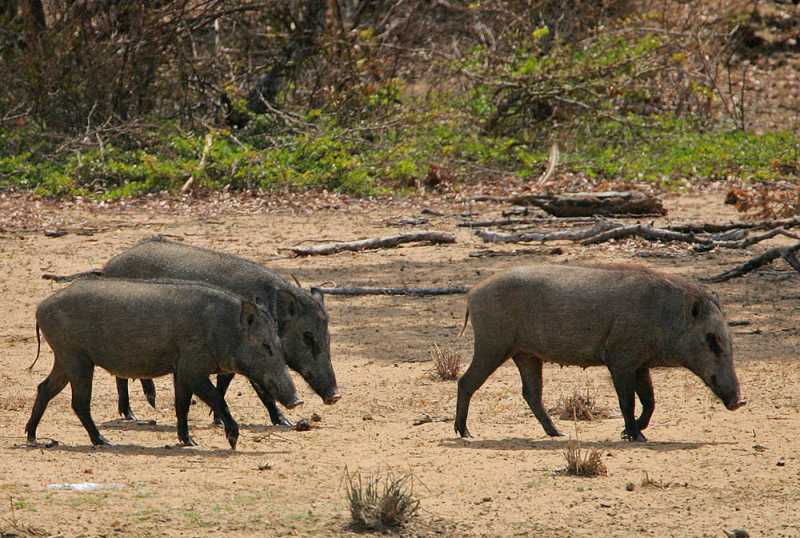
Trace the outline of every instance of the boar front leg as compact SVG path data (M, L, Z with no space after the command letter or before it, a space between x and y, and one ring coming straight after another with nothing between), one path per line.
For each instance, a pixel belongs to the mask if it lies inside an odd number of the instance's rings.
M549 436L563 436L554 425L551 419L544 408L542 401L542 388L543 384L542 373L542 361L537 357L533 357L521 355L515 355L513 359L519 371L522 383L522 388L523 396L535 416Z
M637 421L637 425L640 431L647 428L654 411L655 403L654 392L650 372L648 368L642 368L636 371L636 392L642 405L642 412Z
M224 399L216 388L207 377L202 377L194 380L192 384L192 390L204 403L210 407L215 414L221 417L224 425L226 437L232 449L235 449L239 434L239 429L238 425L231 415Z
M249 381L263 404L267 410L273 425L292 427L293 423L283 414L277 406L275 400L269 392L267 388L256 382L251 378Z
M621 412L623 416L625 424L625 429L622 433L622 438L630 441L641 442L645 442L646 439L641 432L635 417L636 375L636 371L632 371L624 368L614 369L609 368L614 386L617 393Z

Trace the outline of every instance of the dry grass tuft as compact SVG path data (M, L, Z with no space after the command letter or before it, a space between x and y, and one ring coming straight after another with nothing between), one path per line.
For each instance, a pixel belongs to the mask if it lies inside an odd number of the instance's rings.
M460 374L462 363L462 359L460 355L451 349L444 349L434 343L430 351L434 366L430 374L433 379L445 381L456 380Z
M567 465L564 471L567 475L588 477L607 476L607 469L602 460L600 451L596 449L587 450L581 449L579 441L570 440L564 453Z
M352 520L353 529L368 531L379 531L404 526L418 511L420 503L413 493L413 477L409 474L385 474L377 473L364 477L358 472L351 474L345 468L345 479L347 490L347 498Z
M669 487L670 483L665 483L661 480L657 480L651 479L646 471L644 471L642 480L641 481L641 486L646 488L648 487L661 489L665 489Z
M610 414L608 409L600 404L598 398L588 388L582 393L576 390L572 395L560 398L554 410L558 415L560 419L569 420L590 421L609 418Z

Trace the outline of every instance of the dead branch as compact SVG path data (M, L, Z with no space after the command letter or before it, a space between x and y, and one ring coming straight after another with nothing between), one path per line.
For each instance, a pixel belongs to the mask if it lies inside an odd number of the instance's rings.
M724 232L737 229L761 230L778 228L789 229L795 227L800 226L800 217L795 217L784 219L776 219L748 222L734 222L722 224L707 223L693 224L694 223L687 224L669 225L664 228L673 231L691 233L715 233Z
M426 296L433 296L459 294L463 294L467 292L469 288L461 287L441 287L419 288L375 287L322 287L317 289L326 295L353 296L376 295L411 296L419 297Z
M588 237L582 240L583 245L601 244L608 241L633 237L641 237L648 240L666 242L678 241L713 246L714 243L712 239L700 237L690 233L685 233L652 227L648 225L637 224L629 226L618 226L603 232Z
M739 240L733 240L729 241L719 240L714 240L714 246L728 248L743 249L758 243L762 241L767 240L780 235L794 239L800 240L800 235L789 232L782 228L776 228L762 234L744 238Z
M607 191L609 192L553 194L529 194L506 197L495 197L483 196L474 198L473 201L491 201L516 205L530 205L538 207L550 214L559 217L609 216L623 214L643 216L648 215L664 216L667 212L658 198L638 191Z
M596 236L599 234L622 227L622 224L607 220L599 220L593 227L576 230L567 230L551 232L532 232L520 234L509 234L494 232L483 230L476 230L475 234L486 242L501 243L516 242L537 242L558 241L562 240L571 241L579 241Z
M782 258L788 262L796 271L800 272L800 261L798 261L795 254L800 248L800 242L790 247L776 247L768 250L762 254L752 258L746 262L734 268L714 276L699 279L702 281L712 283L717 283L726 281L743 275L770 263L776 259Z
M506 218L477 221L467 221L456 223L457 227L477 228L480 227L496 227L513 226L531 224L555 224L559 225L567 223L573 224L588 223L596 222L596 219L592 217L567 217L563 218L547 217L538 217L518 218L506 217Z
M553 247L555 248L543 249L523 249L508 251L497 251L489 249L484 249L471 252L467 255L470 257L477 258L500 257L506 257L530 255L559 255L565 253L561 247Z
M196 183L196 177L201 174L202 174L205 168L207 158L213 143L213 135L209 132L205 138L205 143L198 166L194 172L184 184L181 189L181 194L188 194L192 192Z
M345 251L358 251L385 248L393 248L405 243L416 242L423 242L433 244L455 243L455 238L452 234L441 232L430 231L424 232L404 234L347 242L333 243L304 247L300 246L281 249L290 251L298 256L327 255Z

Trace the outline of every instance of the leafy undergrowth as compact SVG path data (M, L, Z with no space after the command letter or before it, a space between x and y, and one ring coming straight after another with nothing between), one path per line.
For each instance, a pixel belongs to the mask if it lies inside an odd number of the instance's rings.
M525 180L537 178L547 165L548 148L515 137L487 135L452 112L407 113L394 127L375 132L341 128L331 122L320 121L313 129L272 137L255 125L240 133L224 129L188 133L168 124L147 133L134 143L108 143L95 147L56 152L42 133L29 128L0 130L0 190L14 189L33 190L44 196L83 196L100 199L115 199L162 191L176 192L192 176L202 188L217 190L316 188L358 195L411 192L426 185L434 173L450 182L512 176ZM663 187L678 187L697 179L729 179L764 181L797 180L800 139L790 131L759 134L734 130L700 131L683 119L633 116L625 120L588 124L562 147L559 169L595 180L652 181ZM206 151L205 142L210 134L211 144Z

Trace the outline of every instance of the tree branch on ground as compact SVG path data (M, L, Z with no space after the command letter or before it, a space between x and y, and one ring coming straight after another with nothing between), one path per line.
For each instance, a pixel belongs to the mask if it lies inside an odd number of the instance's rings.
M452 234L442 232L428 231L424 232L404 234L347 242L330 243L321 245L304 247L300 246L281 249L288 250L299 256L328 255L346 251L357 251L387 248L393 248L405 243L418 242L437 244L455 243L456 239Z

